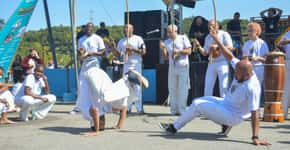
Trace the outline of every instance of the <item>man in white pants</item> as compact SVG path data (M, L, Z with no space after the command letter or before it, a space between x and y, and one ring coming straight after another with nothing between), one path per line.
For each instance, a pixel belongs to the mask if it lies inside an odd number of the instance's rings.
M169 59L168 82L169 100L170 100L171 114L174 115L178 115L182 114L185 110L186 108L188 95L188 91L190 87L189 70L189 61L188 57L191 53L191 45L189 40L186 35L178 35L177 30L178 32L178 29L176 25L168 25L167 30L168 37L170 37L163 43L162 41L160 44L161 49L163 49L163 56L168 59Z
M218 49L220 47L218 47L210 34L206 36L204 48L202 48L197 40L195 40L197 47L201 54L205 56L210 55L209 58L210 59L208 65L206 73L205 81L204 96L211 96L213 95L213 91L216 79L218 76L219 84L219 89L220 97L224 97L228 87L229 81L229 66L227 61L223 54L221 54L215 58L213 58L210 54L214 49ZM213 20L210 20L208 24L209 31L214 30L218 30L218 37L221 42L227 47L231 49L233 48L233 45L232 40L229 34L229 33L226 32L222 30L219 30L219 26L218 23Z
M187 111L181 116L172 124L167 124L161 123L159 127L166 129L167 132L171 133L175 133L193 119L201 115L202 115L218 124L223 125L223 129L222 133L227 135L232 126L236 125L240 123L245 119L251 117L252 131L252 140L254 144L259 145L268 145L269 143L262 141L260 141L258 136L259 130L259 107L260 93L261 91L259 82L253 70L252 64L247 60L243 60L241 61L234 57L230 51L220 42L217 34L215 31L211 31L211 35L221 49L224 54L226 58L230 60L232 65L235 69L235 79L232 83L230 88L224 98L220 98L211 96L206 96L199 98L195 99Z
M282 46L284 51L286 55L285 66L286 66L285 71L285 77L284 90L282 100L283 105L284 117L286 120L288 117L288 110L290 98L290 92L289 94L290 88L290 31L289 31L287 32L286 32L278 44L278 45Z
M98 62L88 62L90 63L84 62L81 74L84 79L82 83L85 86L81 86L83 89L79 96L82 98L79 102L77 107L82 111L83 117L91 122L91 127L92 131L85 133L85 136L96 136L100 130L104 130L105 124L105 113L115 111L119 111L120 115L118 123L116 127L118 129L122 128L124 121L126 117L127 107L127 103L135 102L129 100L136 100L137 95L135 95L136 91L140 87L142 81L147 82L144 84L146 88L148 85L148 81L143 78L139 73L135 71L131 71L118 81L113 83L109 76L102 70L94 65Z
M95 66L100 68L100 59L103 54L104 54L105 50L105 45L103 40L101 37L94 33L93 28L94 30L94 26L93 23L88 22L86 26L86 34L81 37L78 41L78 49L80 53L86 53L85 57L81 58L84 59L81 61L87 61L87 62L91 61L98 62L93 64L97 65ZM80 75L79 77L78 86L78 95L84 91L81 91L85 88L80 87L84 85L83 83L82 85L83 79L84 81L83 76ZM70 113L73 114L79 111L79 108L75 107ZM77 99L76 104L77 107L79 100L79 99ZM78 98L81 98L79 95ZM81 70L83 67L82 65Z
M133 34L134 29L133 25L129 24L128 24L124 26L124 33L125 37L119 41L116 48L120 55L123 57L124 63L123 73L125 73L129 71L130 70L135 70L141 74L142 74L142 56L146 54L146 49L145 44L142 38L142 37ZM138 113L144 113L144 111L142 101L142 90L141 86L137 93L138 97L138 98L136 102L134 104ZM130 113L132 105L132 104L128 104L128 110Z
M21 110L20 111L20 120L24 121L28 121L28 115L31 108L32 114L32 119L44 119L53 106L56 100L55 96L51 94L49 94L49 87L47 78L44 74L44 66L40 65L37 65L34 74L31 74L27 75L24 81L22 89L16 97L21 97L20 99L16 98L16 105L20 106ZM43 89L44 89L45 94L43 95L41 94Z

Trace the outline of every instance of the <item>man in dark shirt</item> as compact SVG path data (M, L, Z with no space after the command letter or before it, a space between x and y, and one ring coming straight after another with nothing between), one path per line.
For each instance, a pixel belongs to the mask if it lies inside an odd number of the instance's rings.
M86 25L82 25L81 27L81 31L77 33L77 41L84 35L86 34Z
M263 21L265 24L266 40L271 50L272 49L274 48L274 41L279 34L278 25L279 20L282 14L282 10L277 8L271 8L264 10L261 13L260 11L260 16L261 16ZM266 11L268 15L267 16L265 15Z
M109 31L107 30L104 22L101 22L100 25L100 29L97 30L96 33L98 35L102 37L102 38L107 37L108 39L109 35Z
M227 30L231 36L232 38L234 47L238 50L234 52L234 53L237 58L241 58L242 56L241 44L242 40L241 28L240 21L240 14L239 12L235 12L232 20L229 21L227 25Z

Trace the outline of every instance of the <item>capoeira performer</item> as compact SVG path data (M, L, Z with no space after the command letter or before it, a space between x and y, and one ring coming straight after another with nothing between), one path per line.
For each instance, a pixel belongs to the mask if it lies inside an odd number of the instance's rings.
M246 59L241 61L234 57L230 50L225 47L220 40L217 33L211 30L211 36L216 43L217 43L225 57L230 61L232 65L235 69L235 78L226 94L225 98L220 98L212 96L205 96L200 98L194 99L191 105L188 110L184 113L172 124L160 123L160 127L164 129L170 133L175 133L193 119L201 115L202 115L218 124L222 125L222 134L227 135L231 128L231 127L240 123L245 119L251 117L252 133L252 142L257 145L269 145L269 143L259 139L259 109L260 93L261 91L259 82L253 70L252 64Z
M290 31L289 31L287 32L286 32L278 44L279 45L283 47L283 51L284 51L286 55L285 66L286 66L285 70L285 84L282 100L283 105L284 117L286 120L288 117L288 110L290 98L290 92L289 94L290 88Z
M37 65L35 69L35 73L27 75L19 92L15 97L17 97L15 101L16 105L20 106L21 110L20 111L20 120L24 121L28 121L28 115L31 108L32 114L32 119L44 119L53 106L56 101L56 99L55 95L51 94L49 94L49 89L48 80L46 76L44 74L44 66L42 65ZM46 94L41 95L43 88L45 93ZM19 99L17 98L20 97Z
M133 34L134 29L133 25L127 23L124 27L124 33L125 37L118 42L116 50L117 50L119 54L123 56L124 64L123 73L125 73L132 69L135 70L141 74L142 74L142 56L146 54L146 49L145 44L143 40L140 36ZM137 99L134 104L138 113L144 113L143 105L142 100L142 88L139 88L136 94L138 95ZM128 111L130 112L133 104L128 104Z
M199 50L201 54L205 56L209 55L209 61L206 73L205 82L204 95L207 96L211 96L213 95L213 91L216 79L218 76L219 83L219 87L220 97L224 97L228 87L229 77L229 66L227 61L223 54L220 52L219 48L213 39L213 37L209 34L206 36L204 48L202 48L197 40L194 41L195 44L197 49ZM226 32L222 30L219 30L219 27L218 22L214 21L215 20L210 20L208 24L209 31L213 30L217 30L218 32L218 37L221 42L227 47L231 49L233 48L233 44L230 35Z
M94 27L93 23L88 22L86 26L86 34L81 37L78 41L78 50L82 53L86 52L87 54L85 58L82 58L82 61L94 61L99 63L95 63L96 67L100 67L100 59L103 54L104 54L105 50L105 45L103 39L99 36L95 34L93 30L94 28ZM80 92L81 94L83 89L81 86L81 81L82 83L84 79L80 75L78 83L79 85L78 92L78 96ZM79 111L79 108L75 107L79 104L77 104L79 101L77 98L76 105L70 113L73 114Z
M246 41L243 47L243 56L246 56L251 62L254 68L255 73L261 85L263 85L264 77L264 67L263 63L265 62L265 58L269 50L267 43L263 40L259 38L260 35L262 30L259 24L254 22L250 22L247 27L249 40Z
M82 82L80 84L81 91L78 96L78 107L83 115L83 117L91 122L91 127L93 131L86 133L85 132L85 136L94 136L98 134L99 130L103 130L105 125L105 113L114 111L118 111L120 114L119 120L116 128L121 128L126 117L127 107L127 103L133 103L129 100L136 100L137 95L135 95L137 90L141 87L141 83L146 87L148 87L148 82L141 74L134 70L131 70L125 74L123 78L114 83L112 81L108 75L102 70L95 66L98 61L84 59L86 60L83 63L82 68L80 74L80 78L82 78ZM84 58L88 53L85 52L81 52Z
M9 124L16 123L8 119L7 114L8 112L13 111L14 111L15 108L14 101L12 94L9 92L8 88L5 84L0 82L0 113L1 115L0 124ZM0 79L3 75L3 69L4 68L0 67Z
M177 31L178 29L176 25L168 25L167 30L168 37L170 37L163 43L162 41L160 44L161 49L163 49L163 56L164 56L169 59L168 83L169 98L170 102L171 112L172 115L179 115L181 114L185 111L187 103L188 91L190 87L189 70L189 61L188 57L191 53L191 46L190 42L187 37L188 36L182 35L178 35Z

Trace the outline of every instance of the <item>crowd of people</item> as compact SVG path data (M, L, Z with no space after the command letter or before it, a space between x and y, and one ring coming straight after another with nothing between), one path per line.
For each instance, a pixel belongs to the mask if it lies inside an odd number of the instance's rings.
M167 27L168 39L159 43L163 58L169 61L168 86L170 105L170 114L179 116L175 123L161 123L160 126L170 133L175 133L193 119L202 115L222 126L222 134L227 135L231 128L251 117L252 127L252 139L254 144L268 145L270 143L259 140L259 118L262 89L264 82L264 63L271 46L261 38L262 29L259 23L251 22L247 25L247 32L248 40L243 43L240 21L240 13L236 12L234 17L227 25L227 31L223 31L216 20L207 20L199 15L195 18L189 32L189 36L178 34L178 27L173 24ZM92 130L84 135L94 136L104 129L105 123L105 114L111 112L118 112L120 116L116 128L121 128L128 112L132 112L132 106L136 107L136 112L143 115L142 87L148 87L148 82L142 75L142 56L146 54L146 46L142 37L134 34L134 26L130 24L125 25L123 31L124 37L116 44L110 41L110 35L103 22L100 23L100 29L94 33L94 24L90 22L83 26L77 36L78 50L82 64L79 75L77 100L74 112L80 111L86 120L90 122ZM44 69L43 62L35 49L31 49L29 55L22 60L18 55L13 64L14 72L23 72L23 76L15 75L13 81L22 83L10 94L7 85L3 83L0 84L0 98L1 124L15 123L7 118L7 112L17 111L16 106L20 107L20 120L28 121L31 112L31 119L44 119L56 100L55 96L49 93L48 78L43 74ZM190 88L190 78L189 74L190 56L193 50L203 56L202 60L209 61L205 77L204 96L193 100L191 105L187 108L188 89ZM285 51L286 61L286 73L285 90L283 99L284 111L284 117L287 118L290 95L286 91L290 89L289 76L290 64L290 31L288 31L277 44ZM282 13L280 9L272 8L261 12L261 16L266 25L265 32L270 33L277 32L277 23ZM106 72L106 67L101 67L105 59L117 59L118 64L122 64L122 75L112 80ZM216 79L218 77L220 97L213 97L213 90ZM230 67L234 68L235 72L234 79L231 83L229 79ZM241 46L241 50L233 53L236 45ZM0 75L4 70L0 67ZM267 17L264 12L268 12Z

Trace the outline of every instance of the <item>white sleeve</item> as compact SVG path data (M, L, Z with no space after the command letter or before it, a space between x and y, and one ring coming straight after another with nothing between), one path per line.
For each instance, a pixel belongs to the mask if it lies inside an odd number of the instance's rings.
M210 39L210 35L208 34L205 39L204 48L205 52L208 53L209 53L210 45L212 44Z
M122 50L122 38L120 41L119 39L116 50L119 52L123 51Z
M248 46L248 42L247 40L243 46L242 50L243 56L250 56L250 51L248 47L250 46Z
M41 84L41 87L44 88L45 87L45 83L43 79L44 78L40 78L39 80Z
M269 50L269 49L267 44L264 40L263 43L261 47L261 57L264 57L268 54Z
M191 48L192 47L190 42L187 36L185 35L184 34L183 39L184 48Z
M138 48L141 48L142 45L142 48L146 48L145 44L142 38L140 37L139 36L138 44Z
M103 39L101 38L99 38L98 43L98 50L100 50L105 49L105 45Z
M29 74L31 75L27 75L27 77L25 79L23 84L25 84L23 85L31 88L33 88L33 85L35 81L35 78L33 74Z
M247 97L246 98L248 102L248 106L251 111L255 111L259 109L260 101L260 96L261 92L260 94L261 91L259 87L260 86L255 87L255 89L252 88L251 90L250 88L247 94Z
M230 63L234 69L235 69L238 62L240 62L240 60L236 58L233 58L230 62Z
M224 39L223 44L228 47L233 47L233 43L231 38L229 34L230 33L224 32L223 37L224 37L223 41Z

